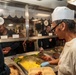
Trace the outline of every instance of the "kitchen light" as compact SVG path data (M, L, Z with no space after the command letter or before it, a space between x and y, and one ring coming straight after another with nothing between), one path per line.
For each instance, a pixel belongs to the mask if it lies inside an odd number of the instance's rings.
M0 13L3 13L5 11L2 9L0 9Z
M36 0L39 1L43 1L41 0Z
M38 21L38 19L34 19L31 21Z
M29 14L28 5L26 5L25 8L25 16L26 20L29 20Z
M0 2L9 2L14 0L0 0Z
M13 24L8 24L8 26L13 26Z
M4 4L4 8L7 8L8 1L7 3L5 0Z
M51 15L47 14L39 13L35 16L45 17L49 17Z

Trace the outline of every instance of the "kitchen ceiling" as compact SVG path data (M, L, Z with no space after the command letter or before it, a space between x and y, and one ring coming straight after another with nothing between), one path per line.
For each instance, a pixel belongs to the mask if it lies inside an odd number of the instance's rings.
M13 0L15 1L25 3L36 5L49 8L54 8L58 6L66 6L67 4L67 0Z
M17 2L25 3L29 4L36 5L48 8L53 8L53 9L58 6L66 6L67 4L67 0L0 0L0 2L10 2L8 3Z
M39 9L43 10L41 9L48 11L50 11L48 9L53 9L58 6L68 6L73 9L76 10L76 6L73 6L69 3L66 2L70 1L74 1L72 2L76 1L76 0L0 0L0 4L5 3L10 6L20 7L24 8L26 4L29 4L29 7L33 9L35 9L39 10L37 9L41 10ZM74 7L75 7L75 8L74 9ZM51 10L51 11L52 11L53 10Z

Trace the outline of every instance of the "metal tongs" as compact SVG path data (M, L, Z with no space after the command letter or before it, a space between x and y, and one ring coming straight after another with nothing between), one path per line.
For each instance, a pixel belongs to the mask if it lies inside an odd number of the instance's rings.
M28 72L19 62L17 63L18 65L22 70L25 74L26 75L28 75Z

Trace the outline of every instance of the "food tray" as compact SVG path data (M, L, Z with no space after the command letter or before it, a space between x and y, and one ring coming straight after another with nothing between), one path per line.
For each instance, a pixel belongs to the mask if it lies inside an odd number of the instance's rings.
M34 68L40 67L40 64L44 61L40 59L35 55L29 55L27 56L23 56L25 57L21 58L21 60L16 63L22 68L23 67L24 69L28 71L29 69ZM21 66L22 66L22 67L21 67Z
M52 68L48 67L42 67L38 68L34 68L29 70L28 75L55 75L55 74Z
M38 52L27 52L29 53L20 54L14 57L16 58L21 57L21 60L18 61L18 64L16 60L15 62L17 63L24 72L24 70L27 71L24 67L24 66L21 65L20 62L25 60L26 58L26 61L30 61L28 60L33 61L34 61L38 64L40 64L45 61L41 59L37 56ZM54 72L58 71L57 70L55 67L56 67L56 65L49 65L52 69L53 67ZM22 55L24 58L22 60ZM46 55L47 55L47 54L46 53Z
M25 74L19 66L12 60L11 61L11 57L5 57L5 61L6 65L9 65L7 66L11 65L18 69L19 71L19 75L28 75L26 74Z

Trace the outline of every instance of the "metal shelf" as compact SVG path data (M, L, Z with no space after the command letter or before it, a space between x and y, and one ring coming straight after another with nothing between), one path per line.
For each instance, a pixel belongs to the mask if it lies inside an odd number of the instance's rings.
M53 35L55 36L37 36L26 38L12 38L4 39L0 39L0 43L5 42L10 42L19 41L23 41L28 39L29 40L35 40L40 39L51 38L55 38L57 36Z

